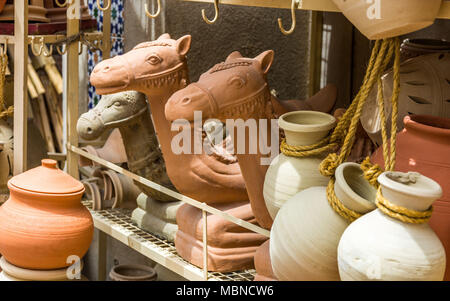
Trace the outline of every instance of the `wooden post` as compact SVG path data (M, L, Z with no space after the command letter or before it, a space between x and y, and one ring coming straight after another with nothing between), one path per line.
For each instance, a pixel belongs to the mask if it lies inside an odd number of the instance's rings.
M78 67L79 53L78 55L79 47L79 42L68 44L67 57L67 75L65 79L66 81L67 92L66 113L66 122L67 134L66 141L72 145L78 146L78 135L76 129L76 125L78 117L79 79L79 71ZM70 0L70 4L67 9L67 37L75 35L79 33L80 15L80 0ZM70 151L67 151L67 172L73 177L77 179L79 178L78 167L78 158L76 154Z
M202 210L203 228L203 266L204 280L207 281L208 279L208 251L207 232L207 212L204 210Z
M311 14L310 41L310 47L309 80L309 87L308 92L310 97L312 96L320 90L321 75L322 71L322 48L323 26L323 12L312 11Z
M97 264L98 280L102 281L106 279L106 268L107 248L106 250L107 237L106 233L102 231L98 231L98 260ZM103 27L102 44L101 42L102 48L102 60L110 58L111 46L111 7L105 11L102 11L103 15Z
M14 163L13 170L14 176L27 170L27 121L28 103L27 86L28 78L27 74L28 56L28 0L14 0L14 42L15 40L14 55Z

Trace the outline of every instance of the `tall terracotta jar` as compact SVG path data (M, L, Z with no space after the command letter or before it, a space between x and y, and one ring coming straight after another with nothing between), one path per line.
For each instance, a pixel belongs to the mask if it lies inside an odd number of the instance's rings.
M329 179L321 175L319 171L319 165L325 156L318 156L302 158L291 157L280 153L272 162L266 173L265 178L263 192L265 202L270 215L274 219L282 205L295 194L307 188L315 186L326 186ZM304 146L316 144L326 137L330 131L336 124L336 119L331 115L325 113L313 111L295 111L283 115L278 119L279 127L283 129L286 137L287 144L294 146Z
M10 198L0 208L0 252L8 262L20 268L41 270L60 269L71 265L70 255L74 255L82 258L87 251L92 240L93 232L93 222L89 211L79 202L85 190L83 184L57 168L57 161L49 159L43 159L42 165L14 177L7 183L10 190Z
M399 281L439 281L443 279L445 270L445 250L440 240L426 222L418 224L405 222L387 215L379 209L377 209L359 218L347 228L341 238L338 249L338 263L341 280L364 281L368 280ZM442 190L438 183L418 173L385 172L378 177L383 197L392 204L411 210L422 212L428 210L434 201L442 195Z
M443 195L434 204L434 211L429 224L436 233L442 242L446 250L447 258L450 258L450 154L450 118L442 118L433 116L421 115L414 115L404 117L404 121L405 129L397 135L396 150L396 170L405 172L410 171L416 171L434 180L440 184L443 190ZM380 148L372 155L372 162L384 167L382 149ZM448 259L445 280L450 280L450 261Z
M282 207L275 218L270 235L270 257L274 274L280 281L336 281L340 279L338 270L337 257L337 249L340 237L350 222L339 215L328 203L326 192L326 187L311 187L300 192L287 201ZM343 163L336 170L335 194L346 207L359 213L363 214L375 209L375 200L376 190L364 179L363 172L357 163Z

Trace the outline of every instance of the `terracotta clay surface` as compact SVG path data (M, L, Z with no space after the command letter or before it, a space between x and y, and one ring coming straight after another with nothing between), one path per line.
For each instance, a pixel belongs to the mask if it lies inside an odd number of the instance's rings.
M423 38L421 39L405 39L401 45L401 50L400 48L401 56L401 61L405 61L405 60L419 56L424 55L435 53L441 53L439 54L446 53L450 53L450 42L444 40Z
M386 215L379 208L354 221L345 231L340 240L338 250L338 261L341 280L362 281L372 280L377 281L440 281L444 278L446 260L444 247L437 236L427 223L416 224L404 222ZM442 195L442 190L438 183L429 178L416 173L385 172L378 177L383 197L392 204L408 209L422 212L428 210L434 201Z
M88 209L82 205L80 201L84 191L84 185L57 168L57 162L49 159L44 159L41 166L30 170L14 177L7 183L10 190L10 199L0 207L0 230L2 234L0 238L0 252L10 263L19 267L30 269L57 269L69 266L66 259L71 255L75 255L81 258L85 255L92 240L93 232L93 221Z
M442 0L408 0L380 1L378 6L376 3L358 0L332 0L336 5L349 20L369 39L383 39L398 36L416 31L432 25L439 12ZM378 17L375 10L379 10L379 15ZM368 18L368 14L371 14L371 18Z
M46 17L47 10L44 7L44 0L30 0L28 7L28 20L31 21L47 23L50 22L50 19ZM14 0L7 0L6 4L0 14L0 21L14 21Z
M434 209L429 225L436 233L442 242L446 250L447 258L450 258L450 157L450 119L423 115L413 115L404 118L405 129L397 135L396 150L396 170L405 172L410 171L416 171L434 180L440 184L443 190L443 196L433 203ZM376 151L372 157L372 162L384 167L384 162L381 148ZM450 260L447 260L447 267L445 280L450 280Z
M81 148L90 153L108 161L115 164L121 164L127 162L127 157L126 152L121 134L119 129L115 128L110 134L102 148L95 148L89 145ZM80 166L85 166L98 165L87 158L80 156L79 162Z
M207 219L208 230L207 234L208 238L208 270L213 271L225 272L248 269L254 266L253 258L256 250L263 242L267 240L267 237L245 229L220 217L220 216L208 214ZM196 266L203 267L203 246L202 242L203 232L203 226L201 210L186 204L181 206L177 213L177 220L179 228L175 241L176 248L179 255ZM214 207L236 217L256 225L256 221L254 217L249 203L245 202L239 203L213 205Z
M270 240L268 240L259 247L255 253L254 260L255 268L257 273L255 276L254 281L277 281L276 277L273 272L270 257Z
M224 62L217 64L201 76L198 82L192 83L184 89L174 93L167 103L165 110L166 118L172 121L179 119L185 119L192 122L196 111L202 111L202 119L215 118L225 123L227 119L259 120L276 118L282 113L294 108L319 109L330 110L335 102L336 90L331 86L312 99L304 102L297 101L296 105L291 101L286 106L270 95L266 77L274 58L274 52L269 50L262 53L254 58L245 58L238 52L231 53ZM249 152L249 136L247 131L244 152L235 154L249 194L252 209L259 224L268 230L272 224L272 219L266 207L263 196L263 184L268 165L261 165L261 158L271 159L267 155L263 155L258 147L255 155ZM265 134L267 141L271 141L271 126L269 125ZM237 142L239 135L235 134L234 146L244 141Z

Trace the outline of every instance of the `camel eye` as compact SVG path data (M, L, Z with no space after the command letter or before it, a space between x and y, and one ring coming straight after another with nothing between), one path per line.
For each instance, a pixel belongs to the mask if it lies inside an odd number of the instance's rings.
M155 55L151 55L147 60L150 64L155 65L161 63L162 59Z
M242 78L238 76L236 76L229 79L228 84L237 88L242 88L246 83L245 79Z
M115 101L113 105L116 107L120 107L121 106L121 102L117 101L116 102Z

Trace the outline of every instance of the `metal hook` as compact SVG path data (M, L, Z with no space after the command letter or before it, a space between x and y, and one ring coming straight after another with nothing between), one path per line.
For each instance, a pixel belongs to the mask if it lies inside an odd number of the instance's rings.
M216 22L219 16L219 10L218 3L219 5L219 0L214 0L214 4L215 14L214 18L211 20L210 20L206 17L205 10L206 9L202 9L202 16L204 21L208 24L212 24Z
M288 35L292 34L295 29L296 25L295 9L296 9L300 6L301 8L301 5L300 0L292 0L291 7L292 24L290 29L289 30L285 30L283 27L282 20L281 18L278 18L278 24L281 31L284 35Z
M56 48L57 52L61 55L63 55L67 53L67 45L65 44L61 44L61 46L56 46ZM63 49L64 46L64 51Z
M43 47L43 53L45 57L50 57L52 55L53 51L53 44L51 44L50 47L49 51L47 51L47 47L45 47L47 46Z
M2 56L6 56L7 55L7 51L8 39L9 38L5 37L5 40L3 44L3 49L1 53Z
M80 40L78 47L79 45L78 49L79 47L78 55L81 55L82 54L84 49L83 44ZM81 44L81 48L80 46Z
M55 0L56 4L60 7L64 7L68 4L68 0L67 0L62 4L58 1L60 0Z
M108 10L110 8L111 4L111 0L107 0L108 2L107 1L107 6L105 7L101 7L100 2L101 1L97 0L97 6L99 10L104 11Z
M161 11L161 4L160 0L157 0L158 9L157 10L155 14L151 14L148 10L148 6L146 2L145 4L145 11L146 15L150 18L154 18L158 17Z
M40 56L42 53L44 46L44 39L41 35L40 39L41 39L40 43L40 47L38 52L36 52L35 47L35 37L34 35L31 39L31 47L32 53L36 56Z

